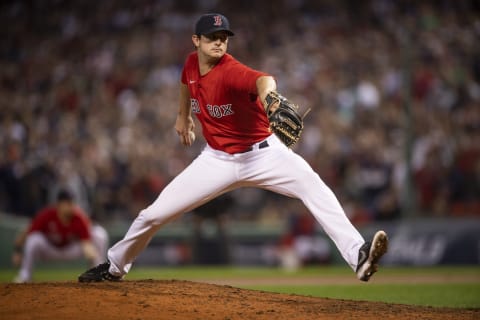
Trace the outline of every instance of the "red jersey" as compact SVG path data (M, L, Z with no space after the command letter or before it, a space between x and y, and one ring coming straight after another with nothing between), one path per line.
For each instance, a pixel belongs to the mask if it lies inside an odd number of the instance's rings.
M72 217L68 224L63 224L59 218L57 210L55 207L49 207L39 212L33 220L29 228L28 233L37 232L42 232L47 238L52 245L60 248L79 240L87 240L91 238L90 229L90 220L82 210L76 207L74 208L74 212Z
M267 138L271 134L267 117L262 104L257 94L256 81L259 77L267 74L254 70L242 64L230 55L226 53L215 66L205 75L200 76L198 57L197 53L193 52L187 58L182 73L182 83L189 87L191 109L202 125L202 132L208 144L214 149L220 150L231 154L241 152L247 149L252 145Z

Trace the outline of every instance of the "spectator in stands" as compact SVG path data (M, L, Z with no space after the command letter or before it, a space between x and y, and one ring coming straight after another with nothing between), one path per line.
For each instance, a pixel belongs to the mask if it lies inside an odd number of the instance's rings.
M386 181L385 185L364 188L364 194L354 200L365 211L382 202L382 211L399 211L391 205L400 203L405 163L405 92L412 92L413 154L416 188L420 193L418 208L428 211L435 207L445 212L478 213L478 205L473 205L480 196L473 174L478 153L464 141L478 141L480 92L479 6L473 1L399 1L371 0L352 6L343 2L306 0L302 1L285 1L276 6L260 1L250 3L248 12L239 1L158 1L140 0L133 3L118 1L46 1L39 2L15 1L0 5L0 21L9 26L0 30L0 137L0 159L0 210L30 216L48 202L47 186L62 180L62 166L57 166L57 159L71 159L71 176L95 212L106 218L114 216L128 217L149 202L150 193L158 193L159 181L168 181L192 160L186 157L171 130L175 115L171 108L177 101L176 84L179 78L181 59L190 49L171 37L189 36L191 10L225 12L240 30L245 41L236 42L232 49L238 59L290 81L278 84L284 93L300 104L314 107L306 123L306 129L298 150L335 190L339 197L350 196L351 171L359 162L357 151L361 133L370 129L383 138L375 147L381 154L374 170ZM436 154L441 156L440 172L423 162L429 156L432 140L436 135L443 139ZM432 168L435 179L443 181L436 205L432 207L425 186L429 184ZM242 30L242 25L249 25L248 30L256 30L255 35ZM406 88L406 77L411 72L411 88ZM386 215L378 212L372 214L372 220ZM146 181L153 181L149 188L142 187ZM269 29L261 23L269 20ZM198 151L191 150L190 158Z

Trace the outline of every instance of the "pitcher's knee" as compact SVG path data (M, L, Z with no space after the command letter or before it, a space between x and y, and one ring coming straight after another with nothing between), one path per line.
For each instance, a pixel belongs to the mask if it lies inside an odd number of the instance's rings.
M154 209L150 207L147 208L141 211L137 219L141 219L145 224L150 225L160 225L164 223L169 220L168 219L169 215L166 214L157 209Z

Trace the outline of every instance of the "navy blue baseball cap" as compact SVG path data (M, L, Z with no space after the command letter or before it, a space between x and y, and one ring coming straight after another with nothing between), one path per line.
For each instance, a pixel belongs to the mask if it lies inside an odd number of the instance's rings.
M195 35L207 35L219 31L224 31L230 36L234 36L234 33L230 29L229 21L226 17L220 14L216 13L203 14L196 23L195 28Z
M68 201L72 202L74 199L73 195L70 190L66 189L60 189L57 195L57 201L60 202L64 201Z

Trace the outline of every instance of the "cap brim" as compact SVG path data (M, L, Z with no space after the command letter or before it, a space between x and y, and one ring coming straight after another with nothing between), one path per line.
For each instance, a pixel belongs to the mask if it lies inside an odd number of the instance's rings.
M206 35L214 33L219 31L223 31L227 33L228 36L234 36L234 34L231 30L223 28L219 27L221 28L216 28L212 29L207 32L201 33L204 35Z

